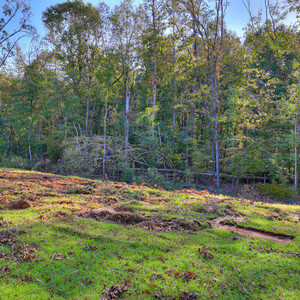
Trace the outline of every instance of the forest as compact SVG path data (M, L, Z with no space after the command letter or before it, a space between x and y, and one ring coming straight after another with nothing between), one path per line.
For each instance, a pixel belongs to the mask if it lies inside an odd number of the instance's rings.
M26 0L5 0L0 12L0 166L5 167L105 178L130 182L147 182L165 187L180 182L181 186L212 185L218 188L225 184L230 185L233 191L242 183L255 182L267 190L278 191L280 200L297 197L298 186L300 125L299 116L300 86L300 61L299 2L295 0L276 1L264 0L260 11L252 11L251 0L242 0L249 17L243 38L227 28L226 15L230 3L226 0L145 0L137 6L132 0L123 0L113 9L103 2L96 6L77 0L52 5L43 12L42 20L46 30L45 36L40 36L31 24L31 8ZM25 48L20 45L23 39L30 40ZM287 21L292 13L293 23Z
M231 13L238 0L216 0L126 0L101 2L77 0L0 0L0 299L42 300L46 299L99 300L133 299L140 300L203 300L210 299L233 300L291 300L300 299L300 188L299 183L300 135L300 0L240 0L245 14L245 28L233 27L231 21L243 18ZM42 12L37 23L37 7Z

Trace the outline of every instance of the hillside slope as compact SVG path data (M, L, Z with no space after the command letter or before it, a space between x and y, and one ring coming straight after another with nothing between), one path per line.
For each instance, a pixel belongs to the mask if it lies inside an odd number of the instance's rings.
M295 205L269 204L222 196L211 195L205 191L188 190L169 192L144 186L128 185L123 183L95 181L33 172L0 169L0 299L113 299L117 298L138 299L294 299L300 299L300 236L299 225L300 207Z

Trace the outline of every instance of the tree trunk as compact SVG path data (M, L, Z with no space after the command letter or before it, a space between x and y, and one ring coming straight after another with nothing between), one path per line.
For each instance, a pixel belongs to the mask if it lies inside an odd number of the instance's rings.
M295 124L295 128L294 132L295 138L294 157L294 161L295 161L294 165L295 173L294 187L295 193L295 200L299 199L298 198L298 153L297 149L298 143L298 136L299 110L299 98L298 96L296 109L297 109L296 113ZM300 82L299 84L299 89L300 87Z
M172 149L173 157L175 154L175 138L176 120L176 111L175 107L177 100L176 102L177 97L176 92L176 48L174 40L173 43L173 65L174 71L173 78L173 117L172 140ZM175 27L173 23L173 36L175 36Z
M5 137L7 145L7 153L11 152L10 151L10 146L9 139L6 126L5 121L3 115L1 115L3 125L4 129Z
M91 114L91 116L89 122L89 130L90 130L93 119L96 106L96 101L94 101L93 108Z
M94 129L93 133L95 136L98 132L98 128L100 120L101 113L102 107L100 102L99 105L98 113Z
M32 130L33 123L32 116L30 118L30 129L28 137L28 147L30 160L31 168L33 165L32 155L30 142Z
M214 137L215 150L215 154L216 160L215 158L216 170L217 186L219 189L220 185L220 177L219 156L219 147L218 126L218 113L217 108L218 94L216 76L217 76L216 71L216 65L214 65L213 70L214 71L210 73L210 81L211 95L213 107Z
M88 83L87 88L88 86L87 102L87 106L86 121L86 132L88 135L89 129L89 115L90 99L90 89L91 79L90 76L88 79Z
M172 136L172 151L174 157L175 151L175 136L176 120L176 111L174 106L173 109L173 121Z
M65 122L65 129L64 140L66 143L67 137L67 117L64 118Z
M264 184L266 184L266 172L267 164L266 166L267 154L267 143L265 140L265 153L264 168Z
M103 157L103 170L102 174L104 179L107 178L106 173L106 164L105 166L106 160L106 137L107 121L108 104L108 87L107 90L107 98L105 104L105 108L104 125L104 140Z
M79 137L78 139L79 136L77 128L75 124L75 122L73 122L74 127L76 132L76 140L78 145L79 151L80 156L81 154L81 149L79 141Z
M213 177L216 178L215 160L214 143L213 132L211 124L210 115L209 117L209 112L205 99L203 91L201 91L202 100L203 102L204 108L207 114L208 127L209 131L210 140L211 150L212 157L213 169Z
M129 137L129 125L130 115L129 111L130 105L130 92L127 82L126 85L126 112L125 117L126 115L125 133L125 161L127 162L128 149Z
M155 109L156 105L157 91L157 54L156 35L156 22L155 18L156 18L154 3L154 0L153 1L152 11L153 25L152 23L153 28L153 32L154 52L153 50L154 60L153 79L153 109ZM154 138L154 127L155 115L156 115L155 111L153 111L152 114L151 124L152 138Z

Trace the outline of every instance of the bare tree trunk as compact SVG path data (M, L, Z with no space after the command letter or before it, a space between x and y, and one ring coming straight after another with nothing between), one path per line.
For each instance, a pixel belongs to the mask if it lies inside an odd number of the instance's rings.
M6 126L5 121L3 115L1 115L3 125L4 129L5 137L7 145L7 153L11 152L10 151L10 146L9 139Z
M191 113L192 118L191 123L190 136L193 136L194 126L195 115L196 103L195 92L196 94L196 87L197 77L195 76L194 80L195 82L193 86L193 90L192 92L194 96L194 99L192 107L192 115ZM196 26L195 22L193 22L194 32L194 39L195 37L194 46L194 57L196 60L197 62L198 54L198 46L196 38Z
M214 66L214 73L210 73L210 77L211 93L213 108L214 135L215 153L216 174L217 182L217 186L219 189L220 185L220 176L219 157L219 147L218 128L218 114L217 109L218 93L216 89L217 88L216 83L216 66Z
M93 134L96 135L98 131L99 122L100 120L101 113L102 107L100 102L99 105L98 113L95 125Z
M32 158L32 155L30 142L32 130L33 123L32 116L30 118L30 129L28 139L28 145L29 153L31 168L33 164Z
M186 118L186 165L188 169L189 163L189 127L188 129L189 117L188 113L187 111Z
M90 89L91 79L90 76L88 79L88 83L87 88L88 86L87 102L87 106L86 121L86 132L88 135L89 129L89 115L90 99Z
M81 156L81 149L79 141L79 137L78 139L79 136L77 128L75 124L75 122L73 122L74 127L76 132L76 140L79 148L79 152Z
M89 130L90 130L92 122L93 119L96 106L96 101L94 101L92 112L91 111L91 116L89 122Z
M212 157L213 169L213 174L214 180L216 177L215 160L214 143L213 132L210 118L209 113L209 112L205 99L203 91L201 91L202 100L203 102L204 108L207 114L208 127L209 131L210 140L211 150Z
M173 122L172 137L172 150L174 156L175 153L175 136L176 120L176 111L174 106L173 108Z
M104 140L103 157L103 173L102 171L103 178L106 178L106 164L105 166L106 160L106 136L107 124L107 120L108 104L108 87L107 90L107 98L105 104L105 108L104 125Z
M38 112L36 115L37 122L36 120L36 136L39 141L41 139L40 126L40 122Z
M65 131L64 140L66 143L67 137L67 117L64 118L65 122Z
M155 109L156 105L157 91L157 53L156 34L156 22L155 5L154 0L153 0L152 13L153 25L152 23L153 28L153 32L154 52L153 50L154 60L153 79L153 109ZM156 115L155 111L153 111L152 114L151 124L152 138L154 138L154 127L155 115Z
M295 128L294 132L295 138L294 156L295 164L294 162L295 174L294 186L295 194L295 200L297 200L298 196L298 179L299 181L298 174L298 153L297 149L298 143L298 134L299 116L299 96L298 96L296 109L297 109L296 113L295 124ZM299 84L299 90L300 88L300 82Z
M173 119L172 138L172 152L174 157L175 151L175 138L176 120L176 111L175 107L177 100L176 102L177 97L176 92L176 70L175 72L176 66L176 48L174 40L173 43L173 66L174 70L173 79ZM175 27L173 23L173 37L175 34ZM174 19L173 22L175 22Z
M266 166L267 152L267 143L265 140L265 153L264 168L264 184L266 184Z
M295 170L295 176L294 185L295 195L295 199L297 199L298 180L298 176L297 163L297 130L296 128L297 126L295 121L295 145L294 149L295 155L294 160L295 158L295 165L294 163L295 167L294 166Z
M125 161L127 162L128 149L129 135L129 125L130 115L129 111L130 103L130 92L127 82L126 85L126 112L125 117L126 115L125 138Z

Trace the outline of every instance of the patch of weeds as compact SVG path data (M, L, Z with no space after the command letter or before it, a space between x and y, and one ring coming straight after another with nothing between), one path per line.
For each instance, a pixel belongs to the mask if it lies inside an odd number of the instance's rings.
M280 199L294 200L295 198L294 194L294 190L292 186L288 186L284 184L280 184L275 182L273 182L269 184L265 183L267 184L258 183L256 186L258 190L263 196L268 197L272 199L277 199L282 200Z
M36 253L39 249L39 246L35 243L30 244L26 243L25 243L21 240L20 240L18 236L23 232L15 230L16 229L9 229L0 232L0 245L4 245L5 246L9 249L9 252L0 252L0 257L3 261L7 261L11 260L17 262L27 262L36 259L35 251Z
M10 221L5 220L3 217L0 217L0 227L5 227L12 224L12 222Z
M204 206L205 205L198 205L194 207L193 206L193 211L200 213L207 213L207 211Z
M74 187L70 189L65 190L64 193L67 194L92 194L94 193L94 189L90 186L78 186Z
M221 224L226 225L232 226L236 225L236 223L232 218L228 218L230 219L227 219L221 222Z

